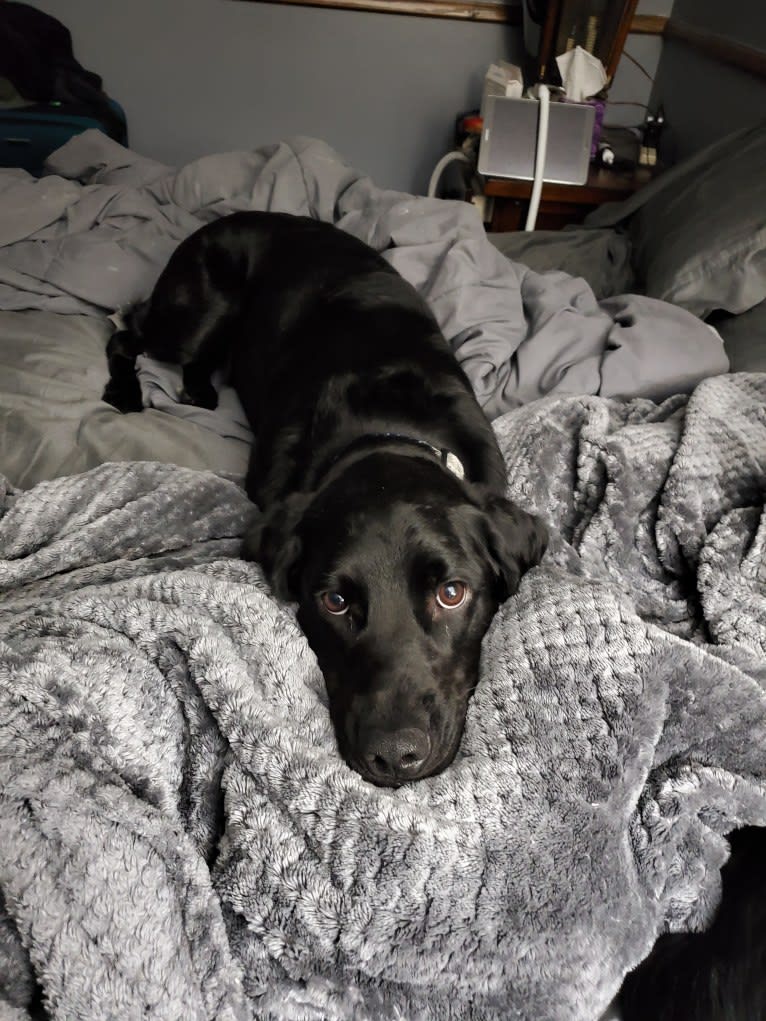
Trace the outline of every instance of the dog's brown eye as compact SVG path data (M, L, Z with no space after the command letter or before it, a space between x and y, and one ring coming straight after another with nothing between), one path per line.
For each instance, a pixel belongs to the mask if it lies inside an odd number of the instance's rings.
M436 598L437 602L442 608L449 609L456 609L464 603L468 593L468 588L466 584L460 581L453 580L440 585L436 592Z
M324 607L328 612L334 615L340 615L346 613L348 609L348 604L345 598L338 592L329 591L321 594L321 600Z

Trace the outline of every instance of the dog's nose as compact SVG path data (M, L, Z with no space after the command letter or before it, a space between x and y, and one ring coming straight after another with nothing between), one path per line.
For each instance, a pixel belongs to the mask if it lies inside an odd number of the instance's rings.
M371 779L375 782L385 785L404 781L415 777L428 756L431 747L429 735L419 728L406 728L393 731L378 729L370 729L363 737L360 748L361 758Z

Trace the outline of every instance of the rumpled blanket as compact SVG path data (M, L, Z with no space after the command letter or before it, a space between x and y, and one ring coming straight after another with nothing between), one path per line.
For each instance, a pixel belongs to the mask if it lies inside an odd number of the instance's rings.
M660 931L702 927L715 907L728 830L744 824L766 825L766 516L766 375L734 375L705 381L689 398L621 403L597 397L552 397L503 416L495 426L509 468L510 496L549 519L554 539L542 563L500 609L485 640L480 678L457 759L443 774L396 790L373 788L346 767L337 754L321 674L289 607L274 602L257 566L237 560L238 542L252 510L238 486L215 475L154 463L109 464L22 491L4 490L0 511L0 1015L21 1020L45 1013L54 1019L315 1019L319 1021L508 1021L594 1021Z
M22 171L0 170L0 309L32 309L68 313L111 314L147 297L173 250L187 234L217 217L240 210L267 209L305 215L333 222L384 253L389 262L425 296L487 414L492 417L548 393L586 393L617 397L638 396L659 400L678 392L689 392L701 379L727 371L728 364L719 335L683 309L644 296L624 295L598 301L585 281L558 271L538 273L501 255L488 240L475 208L467 203L421 198L379 188L320 140L298 137L253 151L211 154L176 171L135 154L95 130L75 137L48 159L49 174L38 181ZM177 376L145 366L145 403L172 412L177 410Z

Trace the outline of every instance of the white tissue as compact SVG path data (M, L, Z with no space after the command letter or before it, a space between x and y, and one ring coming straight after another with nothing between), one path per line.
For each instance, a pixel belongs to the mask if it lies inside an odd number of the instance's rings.
M607 78L604 67L600 60L578 45L557 57L556 62L561 76L566 98L574 102L581 102L593 96L601 90L607 83Z

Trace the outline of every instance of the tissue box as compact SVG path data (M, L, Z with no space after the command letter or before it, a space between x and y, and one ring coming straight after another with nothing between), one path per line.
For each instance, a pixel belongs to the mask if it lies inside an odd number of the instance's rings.
M493 96L516 98L521 98L523 90L523 79L521 69L514 65L504 61L499 61L490 65L485 75L481 106L481 116L483 117L486 111L487 98Z

